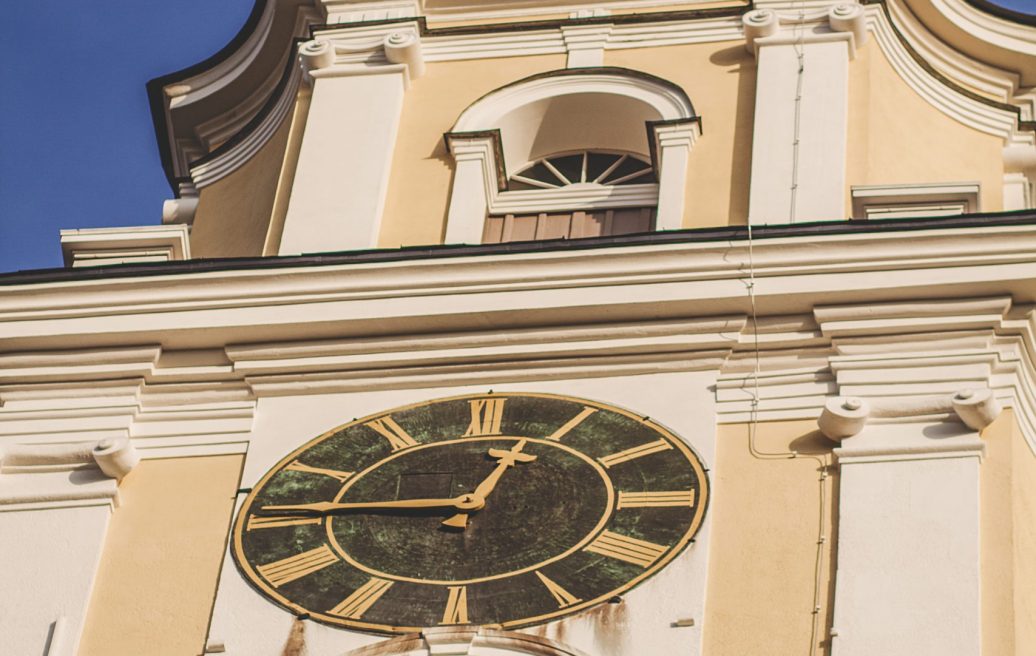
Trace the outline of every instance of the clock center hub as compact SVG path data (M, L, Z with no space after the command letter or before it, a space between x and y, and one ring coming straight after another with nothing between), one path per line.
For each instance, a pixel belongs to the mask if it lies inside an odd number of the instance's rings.
M491 580L533 570L582 548L603 526L613 509L614 490L602 466L584 454L553 440L499 436L449 440L425 445L390 456L352 477L336 497L335 502L360 503L376 500L454 499L454 506L443 511L406 510L395 512L342 514L329 517L326 528L332 549L354 566L382 579L450 584ZM458 523L451 513L459 513L465 520Z

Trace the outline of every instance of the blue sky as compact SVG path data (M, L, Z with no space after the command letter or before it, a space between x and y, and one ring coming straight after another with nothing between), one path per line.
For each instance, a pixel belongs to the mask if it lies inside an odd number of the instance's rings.
M148 80L192 65L214 54L230 41L246 22L254 0L51 0L6 3L0 27L0 271L61 266L59 229L159 224L163 200L172 196L160 164L145 87Z
M146 81L196 63L219 51L244 26L254 0L49 0L45 2L9 2L0 25L0 272L61 266L59 229L146 225L160 223L162 201L172 195L161 168L145 91ZM999 0L1003 6L1036 14L1036 0Z

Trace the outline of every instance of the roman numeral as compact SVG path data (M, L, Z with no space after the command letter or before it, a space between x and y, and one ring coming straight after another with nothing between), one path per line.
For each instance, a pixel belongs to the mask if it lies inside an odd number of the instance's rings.
M259 574L275 587L279 587L284 584L293 581L330 565L338 561L338 558L325 543L320 547L277 561L257 567Z
M372 577L369 581L360 587L327 613L349 619L360 619L369 608L393 585L392 581Z
M695 490L679 491L641 492L631 492L619 491L617 509L640 507L694 507Z
M667 547L605 530L587 546L585 550L645 567L649 566L665 553Z
M664 439L661 438L657 440L597 459L605 468L609 468L617 464L658 452L668 450L673 448L671 444Z
M485 399L477 399L469 401L471 416L471 420L467 430L462 437L472 437L492 435L499 435L506 398L487 398Z
M313 524L318 524L322 521L322 517L302 517L280 516L259 516L253 514L249 516L246 530L251 531L257 529L273 528Z
M468 622L466 586L448 586L449 595L443 617L442 624L468 624Z
M535 574L548 590L555 599L560 609L582 601L570 593L558 584L547 577L537 570Z
M547 439L560 441L567 433L598 410L588 407L584 407L584 409L546 438Z
M409 447L415 446L417 443L412 437L389 416L384 417L368 422L365 424L377 432L388 440L393 451L400 450Z
M347 479L353 475L353 472L344 472L336 470L309 466L303 463L298 460L294 460L284 468L287 471L295 471L307 473L324 475L334 478L340 482L344 483Z

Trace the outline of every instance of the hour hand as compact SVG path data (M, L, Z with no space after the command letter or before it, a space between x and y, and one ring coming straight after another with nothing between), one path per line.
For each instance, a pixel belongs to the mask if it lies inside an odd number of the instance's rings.
M282 505L267 505L260 508L263 515L319 515L357 511L424 509L447 509L476 510L484 506L484 500L474 495L461 495L463 496L446 499L439 498L411 499L388 501L343 503L331 502L319 502L304 504Z

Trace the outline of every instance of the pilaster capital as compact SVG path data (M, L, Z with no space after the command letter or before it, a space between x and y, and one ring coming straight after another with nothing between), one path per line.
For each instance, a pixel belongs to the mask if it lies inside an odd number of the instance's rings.
M425 69L420 33L417 22L372 25L352 25L322 31L315 39L299 44L299 63L311 79L402 71L408 81L420 77Z
M660 151L666 148L679 147L691 148L702 133L701 126L701 117L697 116L693 118L654 122L649 125L649 129L653 137L653 146Z
M906 397L880 397L869 399L854 397L840 397L828 399L818 421L819 428L828 438L837 441L853 437L863 431L868 419L896 421L915 421L927 418L944 418L958 421L974 431L981 431L999 416L1001 408L992 390L965 388L951 395L916 396Z
M506 189L507 185L506 169L504 159L501 133L499 129L492 130L447 132L444 136L448 151L457 163L468 161L478 161L483 166L488 187L490 179L496 182L495 188L487 189L487 193L491 196L497 191L502 191Z
M5 447L0 455L0 510L14 510L117 503L117 485L140 461L140 455L127 437L101 439L97 442L83 442L67 445L33 444L16 444Z
M763 8L747 12L742 18L742 26L747 50L757 56L760 48L764 46L799 46L811 44L844 41L849 48L850 58L854 57L856 48L864 43L867 37L866 9L861 5L852 3L842 3L829 8L796 13L779 13L771 9Z
M567 68L585 67L599 67L604 65L604 51L613 27L611 24L591 24L583 25L561 26L560 30L568 55Z

